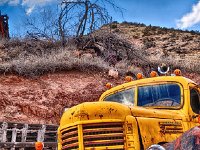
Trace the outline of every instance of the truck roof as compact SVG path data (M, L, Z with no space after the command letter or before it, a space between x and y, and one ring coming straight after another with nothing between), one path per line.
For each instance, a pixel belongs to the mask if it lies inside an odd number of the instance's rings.
M101 101L102 99L103 98L110 93L116 91L127 88L128 87L142 85L149 85L154 83L167 82L175 82L179 83L183 85L189 85L187 84L192 83L196 84L195 82L185 77L181 76L159 76L157 77L152 77L140 79L132 81L127 83L121 84L110 89L104 92L101 96L99 100Z

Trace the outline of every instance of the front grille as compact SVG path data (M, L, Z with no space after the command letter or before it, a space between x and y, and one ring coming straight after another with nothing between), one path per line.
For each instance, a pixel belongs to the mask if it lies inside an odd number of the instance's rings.
M85 149L96 148L102 149L103 147L107 149L124 150L124 136L123 123L116 122L112 122L110 123L103 123L87 124L83 124L82 127L83 144ZM66 128L61 130L62 148L62 150L75 150L79 149L78 133L78 129L77 125L75 126Z
M105 123L87 124L83 125L83 143L85 148L91 147L89 148L96 147L104 147L106 146L108 150L110 146L113 147L111 146L122 147L118 149L124 149L124 139L123 124L121 123L115 123L111 122L113 123Z
M78 145L78 130L77 126L72 127L66 128L62 130L61 131L62 137L61 135L62 143L62 150L73 150L78 149L79 145L78 147L79 143Z

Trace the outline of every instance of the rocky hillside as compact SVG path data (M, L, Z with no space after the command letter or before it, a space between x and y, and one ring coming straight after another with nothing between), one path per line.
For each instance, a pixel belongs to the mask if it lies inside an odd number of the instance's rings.
M111 82L116 85L124 82L123 79L126 74L135 76L136 73L141 72L147 76L151 70L156 70L158 65L163 62L168 64L172 70L176 68L180 68L185 76L190 78L200 84L200 34L196 32L191 32L150 26L146 26L142 24L130 23L125 22L120 24L115 22L111 24L103 26L101 29L89 35L79 38L69 39L64 46L57 42L47 40L33 39L27 37L26 39L12 39L8 41L0 41L0 121L24 122L35 123L51 123L55 124L59 122L60 115L65 107L70 107L85 101L96 101L102 92L106 90L104 86L107 82ZM107 75L110 69L118 69L119 76L114 78Z
M104 26L99 32L105 31L110 29L110 32L114 33L114 34L130 43L133 48L137 50L139 54L142 54L142 57L151 64L157 64L161 62L165 62L173 67L178 67L182 69L187 72L195 72L200 73L199 65L200 57L200 32L190 31L192 32L179 30L163 28L152 26L146 26L143 24L131 23L125 22L120 24L118 23L114 23L109 26Z

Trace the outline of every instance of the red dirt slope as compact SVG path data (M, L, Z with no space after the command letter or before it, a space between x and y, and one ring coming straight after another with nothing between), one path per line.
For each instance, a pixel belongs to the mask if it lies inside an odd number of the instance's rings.
M67 73L63 73L51 74L39 77L35 79L26 79L21 77L13 76L15 75L0 76L0 121L20 122L35 123L42 123L55 124L59 122L59 119L64 107L70 107L85 101L94 101L98 99L102 92L106 90L104 86L108 81L114 82L116 81L104 77L101 74L93 73L69 72Z

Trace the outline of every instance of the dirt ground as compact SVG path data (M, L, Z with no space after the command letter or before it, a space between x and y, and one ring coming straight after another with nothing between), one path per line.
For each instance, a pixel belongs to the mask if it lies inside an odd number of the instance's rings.
M108 81L115 82L117 81L113 79L104 78L102 74L94 73L85 73L73 71L65 73L49 74L33 79L29 79L12 75L1 75L0 78L0 121L18 122L29 123L37 123L56 124L58 123L63 110L66 107L71 107L85 101L94 101L98 100L99 96L106 90L105 85Z

